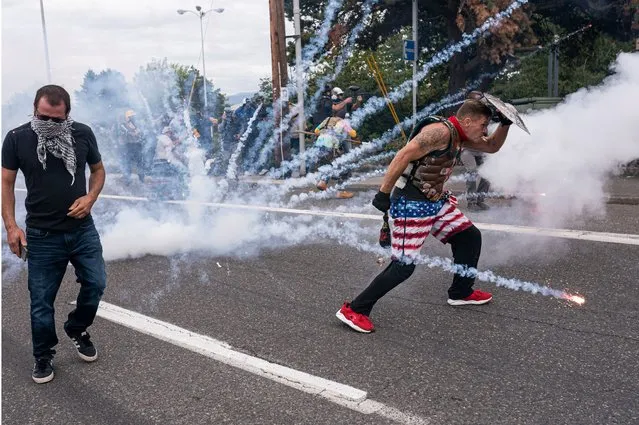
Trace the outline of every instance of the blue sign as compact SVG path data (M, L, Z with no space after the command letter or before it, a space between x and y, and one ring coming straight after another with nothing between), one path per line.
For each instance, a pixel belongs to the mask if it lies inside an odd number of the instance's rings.
M403 56L404 60L409 61L414 61L415 59L415 41L413 40L404 40L403 43Z

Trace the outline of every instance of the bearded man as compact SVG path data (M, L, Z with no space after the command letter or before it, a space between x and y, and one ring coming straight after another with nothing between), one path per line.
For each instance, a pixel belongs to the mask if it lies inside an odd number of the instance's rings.
M89 126L74 121L68 116L71 108L69 94L62 86L48 85L37 90L32 121L8 132L2 145L2 214L11 251L28 262L28 286L31 302L31 321L33 352L35 360L31 378L37 383L45 383L54 379L53 358L57 341L54 317L54 301L69 262L74 266L77 281L80 285L76 308L69 314L64 329L82 360L89 362L97 361L97 351L86 330L92 324L97 312L99 302L106 286L106 275L100 239L90 212L104 185L105 172L94 134ZM22 170L26 185L26 234L15 220L15 183L18 170ZM89 189L87 194L85 171L87 164L90 168Z

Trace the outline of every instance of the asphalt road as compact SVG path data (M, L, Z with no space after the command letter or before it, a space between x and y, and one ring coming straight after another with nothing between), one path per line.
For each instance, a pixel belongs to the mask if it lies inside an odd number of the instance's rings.
M409 414L431 424L639 424L639 296L637 292L639 246L485 231L480 267L508 277L574 291L586 297L586 305L577 306L561 300L478 282L476 286L494 293L494 302L484 306L455 308L446 305L446 289L452 277L440 269L419 268L411 278L379 302L371 317L378 329L371 335L356 334L333 317L343 301L354 296L381 270L377 255L329 240L310 239L295 246L263 248L253 255L231 256L200 252L109 261L107 267L109 279L104 301L228 343L237 351L366 391L370 398L406 415L394 419L375 414L365 414L222 363L99 317L90 331L101 355L97 363L83 364L60 327L78 290L70 267L57 298L56 311L60 343L55 361L56 377L50 384L34 385L29 374L32 366L26 272L14 260L3 258L2 309L2 424L400 424ZM608 205L605 217L566 224L566 228L639 234L638 206ZM361 193L353 200L316 202L313 207L325 210L360 210L369 214ZM497 205L493 212L469 215L478 222L507 223L509 205ZM379 223L368 220L330 219L367 229L373 244ZM448 257L450 248L430 239L422 252L430 256ZM102 200L96 212L115 211L128 201Z

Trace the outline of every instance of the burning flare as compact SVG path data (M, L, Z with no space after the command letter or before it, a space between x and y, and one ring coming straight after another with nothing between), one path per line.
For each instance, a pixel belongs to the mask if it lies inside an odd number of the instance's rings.
M565 293L563 298L567 300L575 303L579 305L583 305L585 302L586 301L584 297L577 295L573 295Z

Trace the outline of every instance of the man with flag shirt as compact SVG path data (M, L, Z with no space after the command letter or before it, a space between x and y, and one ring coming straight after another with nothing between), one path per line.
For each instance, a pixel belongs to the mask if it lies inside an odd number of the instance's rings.
M457 200L444 187L463 148L489 153L497 152L505 142L512 121L497 111L496 115L500 122L498 128L488 137L488 128L493 112L486 102L476 98L472 98L465 101L455 114L447 119L434 116L426 118L416 126L407 144L397 153L389 166L380 189L373 201L373 206L393 218L391 238L392 255L390 264L351 302L345 302L335 316L356 331L367 333L374 331L374 327L369 317L375 303L387 293L411 276L415 268L415 261L427 236L431 234L442 242L451 244L455 265L477 268L481 247L481 233L457 207ZM472 304L477 305L491 301L492 294L478 290L473 290L474 277L455 274L448 292L448 304L455 306Z

